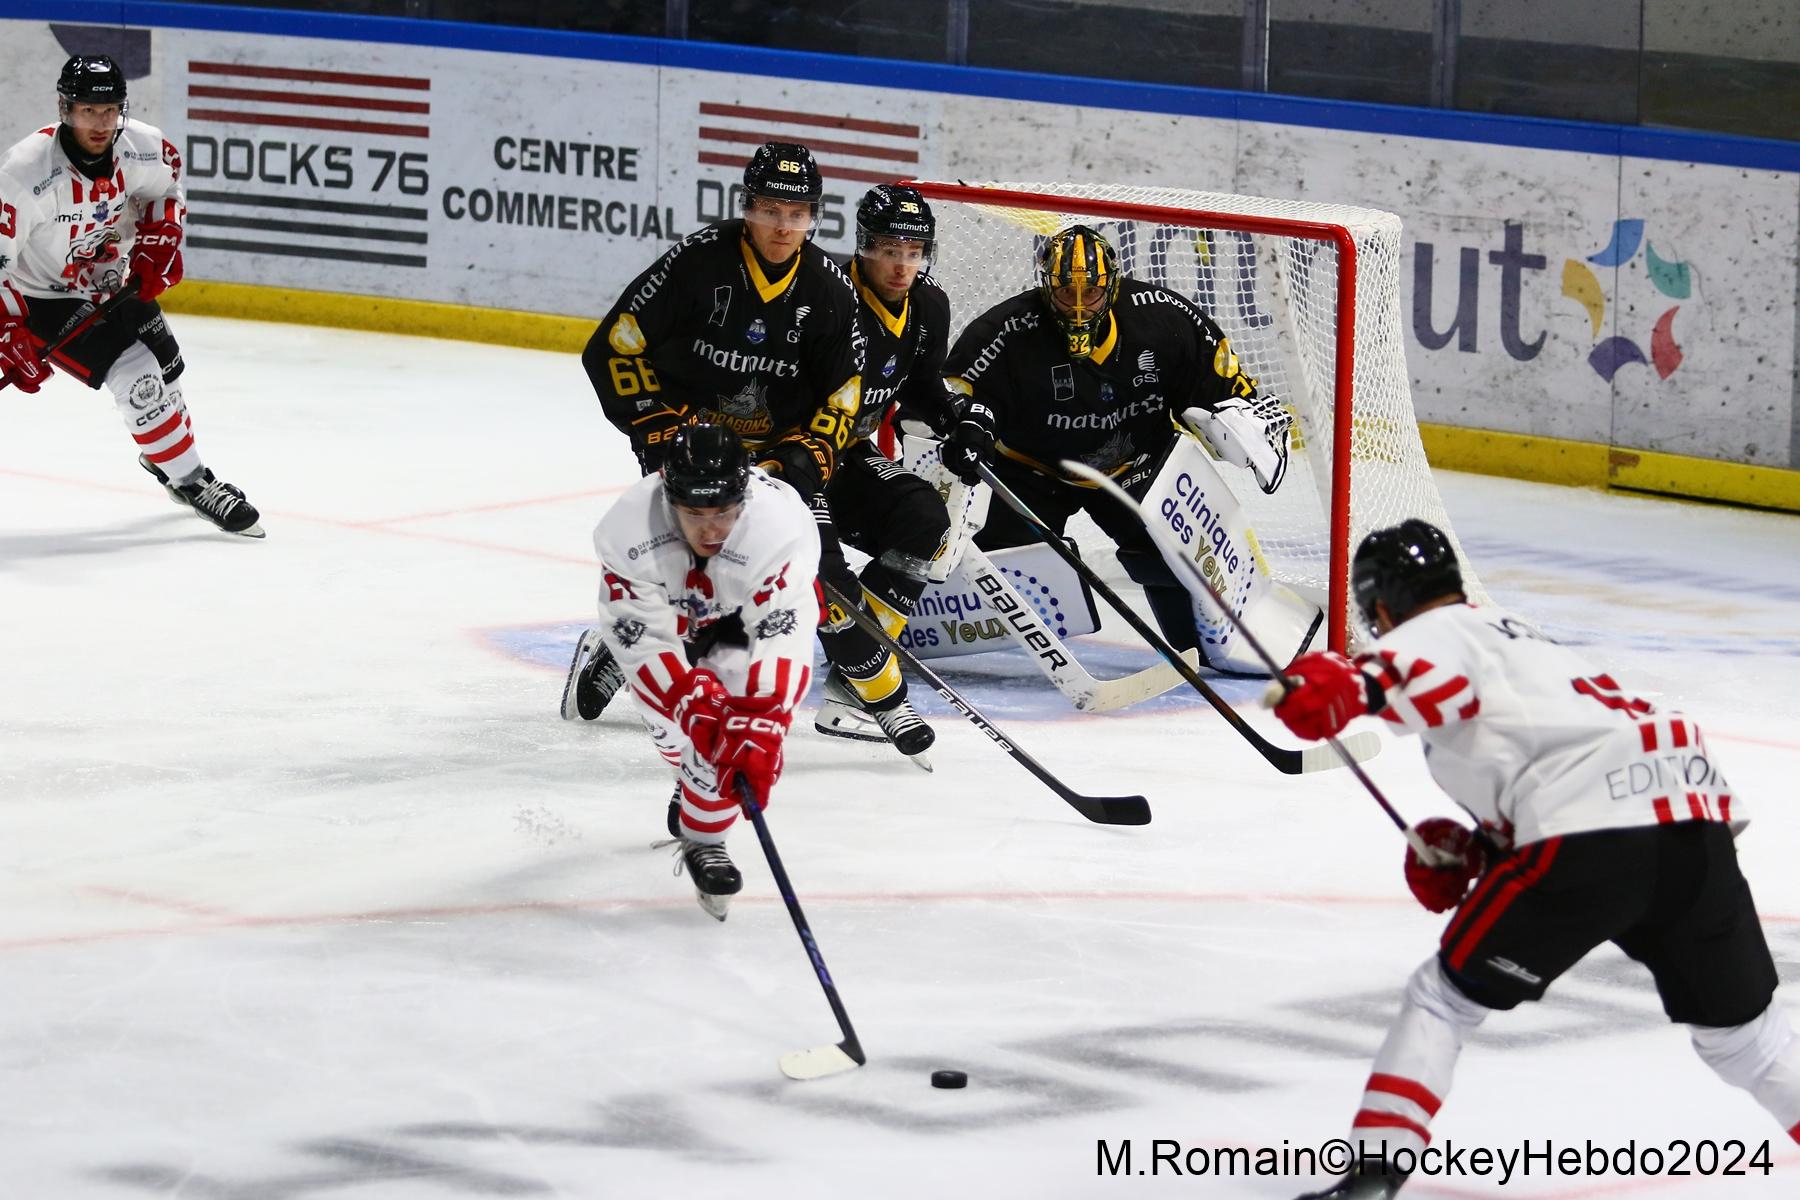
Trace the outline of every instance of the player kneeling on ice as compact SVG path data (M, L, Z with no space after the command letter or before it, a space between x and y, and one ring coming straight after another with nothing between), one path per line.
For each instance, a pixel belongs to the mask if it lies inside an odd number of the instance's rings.
M819 608L816 586L820 544L811 512L798 494L752 465L738 436L720 425L684 425L671 437L662 467L625 492L596 527L594 539L602 570L597 635L619 665L642 720L662 756L678 772L675 793L668 806L668 828L704 909L721 921L742 881L723 844L738 812L737 779L744 780L758 806L766 804L783 764L783 744L794 706L808 691Z
M1184 427L1225 462L1251 471L1261 491L1274 493L1286 475L1291 415L1277 399L1261 395L1212 317L1169 288L1124 278L1114 246L1094 228L1077 224L1045 239L1035 260L1038 284L977 316L955 341L945 364L948 385L967 399L943 449L944 466L963 474L981 462L1048 527L1060 532L1076 511L1084 509L1115 543L1120 566L1139 584L1164 636L1177 651L1198 647L1214 667L1261 672L1261 667L1225 660L1203 634L1197 604L1143 524L1103 496L1092 484L1066 475L1057 465L1067 459L1086 464L1148 502L1174 454L1188 444L1178 431ZM994 504L974 544L985 551L1035 542L1030 522L1008 507ZM1196 479L1205 476L1209 503L1192 509L1193 520L1235 505L1197 447L1178 503L1197 504ZM1317 617L1309 610L1297 636L1275 652L1291 659ZM1247 569L1253 557L1247 541L1231 559ZM1239 580L1222 578L1226 595L1241 603ZM1224 534L1224 521L1209 517L1203 535Z
M183 279L182 249L185 215L180 154L158 129L126 117L126 79L111 57L78 55L67 60L58 80L60 124L36 131L0 156L0 382L34 394L50 376L52 363L91 388L108 387L139 451L139 464L178 502L229 533L262 538L258 513L239 488L217 479L200 458L179 381L185 364L155 297ZM93 308L131 286L136 292L93 321Z
M1390 1197L1430 1140L1429 1123L1446 1096L1463 1041L1491 1013L1541 998L1552 981L1608 940L1649 968L1669 1019L1686 1024L1698 1055L1725 1081L1746 1090L1800 1141L1800 1050L1785 1011L1771 1003L1778 978L1733 846L1746 814L1712 759L1697 724L1675 711L1660 711L1504 610L1468 604L1451 542L1437 527L1416 518L1366 536L1352 562L1356 604L1378 640L1354 662L1329 652L1304 655L1287 671L1292 686L1274 712L1302 737L1333 737L1358 715L1371 714L1423 739L1432 776L1478 823L1477 831L1440 817L1414 827L1437 861L1427 864L1409 849L1404 872L1414 895L1432 912L1454 911L1435 955L1414 973L1368 1079L1350 1132L1361 1161L1347 1176L1308 1200Z

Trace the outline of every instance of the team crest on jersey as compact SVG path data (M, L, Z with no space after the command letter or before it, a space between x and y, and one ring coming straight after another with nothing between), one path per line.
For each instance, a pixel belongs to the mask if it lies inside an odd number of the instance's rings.
M644 622L628 618L621 618L613 623L612 630L615 639L622 648L628 649L637 643L645 635L646 627Z
M797 627L797 615L794 609L781 609L768 614L755 626L758 639L766 639L791 634Z
M108 202L103 200L96 205L92 219L96 222L107 222L111 210Z
M1072 370L1072 364L1063 363L1053 366L1052 371L1053 399L1058 402L1066 402L1073 399L1075 394Z
M753 379L746 382L739 392L729 397L720 397L719 409L722 413L730 416L743 418L757 415L766 409L765 389L759 381Z
M1113 403L1115 394L1113 387L1110 383L1102 383L1099 392L1099 401L1100 403L1109 405Z
M755 318L746 330L746 339L753 345L761 345L767 338L767 326L761 318Z
M898 365L897 355L892 355L881 369L881 374L883 378L891 378L897 369Z

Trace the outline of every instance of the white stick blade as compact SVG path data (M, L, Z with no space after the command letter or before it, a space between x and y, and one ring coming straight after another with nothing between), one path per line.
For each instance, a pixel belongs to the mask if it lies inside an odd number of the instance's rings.
M790 1079L804 1081L817 1079L854 1069L862 1064L845 1052L841 1045L830 1044L794 1052L781 1056L779 1063L782 1073Z
M1302 759L1301 766L1302 773L1343 768L1346 764L1328 744L1320 743L1301 750ZM1357 763L1367 762L1381 752L1381 740L1375 733L1362 732L1338 740L1340 744Z
M1078 710L1092 712L1106 712L1129 706L1165 693L1185 683L1184 677L1169 663L1161 663L1126 677L1110 680L1099 681L1091 693L1075 704ZM1182 652L1181 657L1191 669L1199 670L1198 650L1190 649Z

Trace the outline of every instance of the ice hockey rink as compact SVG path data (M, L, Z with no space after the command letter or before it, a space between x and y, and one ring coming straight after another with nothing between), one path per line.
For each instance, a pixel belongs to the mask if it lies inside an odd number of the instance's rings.
M870 1059L862 1070L806 1084L779 1075L777 1057L839 1034L748 827L730 843L747 881L726 925L705 916L661 849L667 772L624 702L589 726L557 718L564 668L596 587L590 527L636 472L572 355L178 316L196 433L206 461L262 508L266 541L235 540L172 505L140 470L109 398L60 379L36 396L0 392L0 671L0 1197L309 1200L313 1197L1293 1197L1316 1177L1177 1175L1151 1155L1162 1138L1198 1167L1222 1149L1315 1147L1343 1134L1404 977L1433 949L1441 921L1415 906L1400 877L1401 840L1345 772L1280 776L1195 697L1176 694L1117 715L1078 715L1015 653L943 661L944 675L1075 789L1148 796L1155 822L1139 829L1089 825L921 686L914 693L940 732L929 776L884 747L823 738L799 719L768 821ZM1453 522L1489 590L1644 693L1694 714L1754 819L1739 846L1793 1005L1800 1000L1800 701L1800 521L1743 510L1439 474ZM1411 1197L1788 1197L1800 1192L1800 1153L1753 1101L1716 1080L1662 1016L1646 973L1613 951L1594 954L1537 1007L1493 1019L1469 1050L1434 1131L1440 1147L1659 1147L1739 1140L1774 1164L1742 1177L1546 1174L1414 1180ZM1452 810L1426 777L1416 744L1390 742L1369 769L1410 819ZM1125 630L1075 643L1097 675L1152 661ZM1099 1142L1132 1145L1131 1174L1100 1174ZM932 1090L936 1067L966 1070L966 1091ZM1220 689L1250 707L1252 684Z

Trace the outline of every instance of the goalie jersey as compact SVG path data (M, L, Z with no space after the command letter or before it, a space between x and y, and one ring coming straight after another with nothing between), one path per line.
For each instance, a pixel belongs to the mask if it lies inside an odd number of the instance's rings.
M22 314L17 297L58 298L98 298L122 287L138 223L148 221L185 222L181 155L156 127L128 118L113 145L111 172L91 179L78 170L60 144L57 126L46 127L26 137L0 157L0 311Z
M1116 476L1145 455L1159 454L1172 438L1172 415L1195 405L1210 410L1229 397L1256 397L1256 381L1243 373L1228 340L1211 318L1170 289L1125 279L1089 358L1070 356L1065 338L1036 289L1011 297L974 320L957 340L944 367L952 388L986 404L995 414L995 430L1001 453L1050 476L1062 478L1058 462L1069 458Z
M1698 725L1678 712L1661 711L1503 609L1461 604L1423 611L1384 635L1356 661L1386 689L1386 705L1376 714L1398 730L1422 737L1429 770L1438 784L1502 846L1514 847L1565 834L1696 820L1743 823L1744 809L1711 761Z
M816 525L810 509L793 490L753 467L742 511L723 547L712 558L697 558L683 538L664 493L661 472L650 474L626 491L595 527L594 541L602 572L598 601L601 634L637 696L668 718L670 698L705 649L724 642L747 645L748 673L741 695L777 695L788 712L808 691L819 606L816 578L820 551Z

